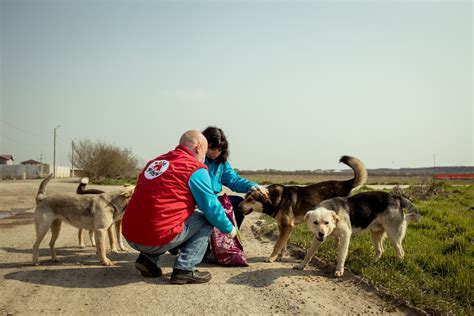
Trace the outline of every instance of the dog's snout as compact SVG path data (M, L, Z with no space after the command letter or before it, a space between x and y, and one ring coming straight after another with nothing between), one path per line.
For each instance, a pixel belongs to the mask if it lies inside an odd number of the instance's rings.
M322 238L326 235L324 233L320 232L318 232L318 237Z

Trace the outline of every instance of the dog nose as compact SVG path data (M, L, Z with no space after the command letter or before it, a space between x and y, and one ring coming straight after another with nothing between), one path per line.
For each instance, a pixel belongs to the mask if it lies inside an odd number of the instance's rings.
M324 233L319 232L318 235L318 237L323 238L324 237Z

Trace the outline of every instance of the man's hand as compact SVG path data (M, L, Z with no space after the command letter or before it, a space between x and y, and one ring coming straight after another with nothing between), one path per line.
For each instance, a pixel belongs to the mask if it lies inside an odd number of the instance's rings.
M231 232L226 235L231 239L232 239L236 236L237 232L236 228L234 227L233 227Z

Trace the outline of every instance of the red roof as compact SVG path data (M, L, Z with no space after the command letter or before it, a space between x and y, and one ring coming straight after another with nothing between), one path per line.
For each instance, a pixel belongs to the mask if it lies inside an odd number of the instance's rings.
M0 155L0 158L6 160L14 160L12 155Z

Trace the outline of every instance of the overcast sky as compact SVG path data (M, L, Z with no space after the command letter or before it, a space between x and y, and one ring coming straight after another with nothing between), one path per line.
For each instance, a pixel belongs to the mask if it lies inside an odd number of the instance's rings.
M68 165L72 141L99 140L132 150L144 162L174 148L183 132L189 129L203 130L208 124L224 128L230 143L230 162L234 167L253 170L271 168L284 170L343 168L338 162L340 155L352 155L361 159L368 168L473 165L473 6L471 1L120 1L42 1L0 0L1 54L0 154L12 154L17 163L31 158L52 163L54 128L58 126L58 165Z

